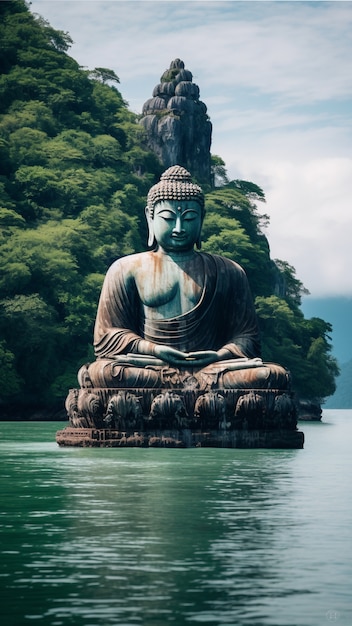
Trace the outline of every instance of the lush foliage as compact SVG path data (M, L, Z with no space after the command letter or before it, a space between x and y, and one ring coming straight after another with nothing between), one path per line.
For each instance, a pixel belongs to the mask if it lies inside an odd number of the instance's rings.
M332 397L328 398L325 405L326 408L343 409L352 409L352 389L351 385L352 373L352 359L346 363L342 364L341 368L341 372L339 377L337 383L336 391Z
M2 17L0 29L3 74L0 78L0 254L1 264L0 289L1 375L6 383L1 385L1 398L12 397L16 389L25 400L49 401L55 393L65 396L65 388L59 389L58 379L74 385L76 366L89 357L96 308L102 281L108 265L118 256L142 249L145 234L139 223L147 190L160 172L160 167L154 156L144 149L141 142L141 129L118 90L107 82L118 83L118 78L114 72L105 68L97 68L92 72L83 71L66 52L71 40L67 34L53 29L42 18L32 15L23 1L0 3Z
M301 398L320 399L335 393L335 378L339 372L336 360L331 354L330 334L332 330L332 326L319 318L305 319L300 308L302 295L308 292L296 277L294 268L286 262L279 260L271 260L268 242L262 231L269 217L258 213L255 202L264 201L263 191L252 183L241 181L233 181L207 195L207 213L204 225L205 239L204 249L210 252L221 254L236 261L245 268L254 296L262 337L262 353L264 360L281 363L293 373L295 390Z
M147 191L162 171L160 163L144 146L142 128L117 89L118 76L109 68L82 69L67 53L71 40L67 33L54 30L43 18L31 14L24 0L0 3L0 61L3 72L0 79L0 383L1 400L16 398L16 402L48 403L65 396L69 386L76 386L76 372L82 363L92 358L91 344L96 308L103 277L109 264L119 256L144 249L146 238L144 208ZM204 226L204 249L234 259L245 267L254 293L263 334L264 358L284 363L292 370L298 392L307 397L322 397L333 393L336 364L330 355L329 325L320 319L305 320L299 307L303 288L288 263L271 261L268 243L262 231L268 217L257 212L256 203L264 201L264 194L255 184L243 181L228 182L224 164L220 157L213 157L214 180L220 185L207 194L207 213Z

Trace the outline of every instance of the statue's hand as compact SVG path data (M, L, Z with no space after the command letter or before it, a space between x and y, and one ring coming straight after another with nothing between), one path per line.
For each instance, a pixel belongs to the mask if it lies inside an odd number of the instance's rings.
M205 350L201 351L191 352L187 354L186 359L187 363L192 366L197 367L204 367L209 364L213 363L219 360L217 352L212 350Z
M154 350L154 355L158 358L165 362L179 367L181 363L185 365L188 362L186 361L188 354L165 345L156 344Z

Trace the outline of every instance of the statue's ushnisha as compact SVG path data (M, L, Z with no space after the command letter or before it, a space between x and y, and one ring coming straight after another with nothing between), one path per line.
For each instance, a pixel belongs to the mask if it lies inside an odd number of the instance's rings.
M191 428L203 427L197 419L202 412L205 422L210 415L214 428L220 417L227 428L234 428L234 416L246 415L246 425L251 411L257 421L263 418L268 428L270 414L285 419L285 412L289 414L289 429L295 429L296 422L289 391L290 379L288 371L280 365L263 363L260 357L260 343L255 309L245 272L237 263L226 258L201 252L201 230L204 217L204 196L201 188L192 182L190 172L177 165L166 170L158 183L149 190L146 211L151 251L126 256L115 261L107 272L99 301L94 334L95 361L79 371L80 390L72 390L67 402L70 419L74 426L119 427L121 415L126 430L129 415L137 414L144 422L139 429L152 424L156 409L159 416L165 417L164 427L171 427L165 416L182 413ZM243 407L248 405L248 416Z

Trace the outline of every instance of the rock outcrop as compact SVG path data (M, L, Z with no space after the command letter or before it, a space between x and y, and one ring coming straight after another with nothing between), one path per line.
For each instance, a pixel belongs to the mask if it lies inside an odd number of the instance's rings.
M211 170L211 157L210 152L212 129L212 125L207 114L207 107L199 98L199 87L192 80L192 74L189 70L185 69L184 62L179 59L175 59L161 77L160 82L153 90L152 98L148 99L144 104L140 122L145 129L148 147L155 153L165 168L175 165L180 165L186 168L199 183L206 185L212 185Z

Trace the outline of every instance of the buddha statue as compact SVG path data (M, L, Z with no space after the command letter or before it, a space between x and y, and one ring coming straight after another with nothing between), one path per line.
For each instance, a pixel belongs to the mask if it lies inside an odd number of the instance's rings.
M288 372L279 365L263 364L260 358L260 343L255 310L245 271L235 262L222 257L200 252L201 230L204 217L204 196L200 187L192 182L190 174L181 166L173 166L166 170L158 183L149 190L146 210L151 250L118 259L108 270L101 293L94 332L94 345L96 361L87 368L92 387L160 387L181 388L191 378L200 390L212 387L233 388L287 388L289 381Z
M219 419L230 428L234 427L233 418L252 414L255 423L276 414L285 420L288 414L289 428L295 429L296 423L290 392L290 374L282 365L263 363L260 353L260 341L255 308L245 272L237 263L229 259L201 251L201 231L205 213L203 189L192 182L190 173L180 165L169 167L162 175L160 181L150 189L145 210L149 233L148 251L126 256L115 261L106 274L99 302L94 333L95 361L82 367L78 376L81 389L72 392L66 404L71 423L76 427L90 426L128 429L128 422L142 431L157 415L161 418L169 415L174 426L186 425L218 428Z

